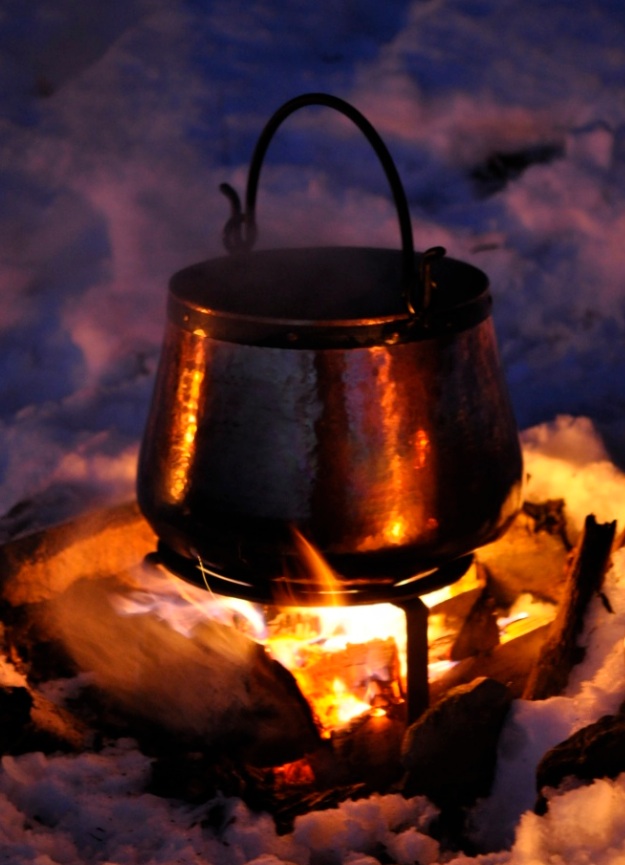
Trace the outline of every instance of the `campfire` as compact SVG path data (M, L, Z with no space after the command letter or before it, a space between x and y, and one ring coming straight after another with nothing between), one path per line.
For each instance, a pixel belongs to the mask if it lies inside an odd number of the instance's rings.
M570 517L572 482L557 486L553 454L526 438L528 497L522 501L523 463L517 430L498 358L486 275L435 246L415 254L407 199L389 153L367 120L348 104L325 94L309 94L286 103L268 122L253 153L244 211L233 187L221 185L233 209L223 234L230 257L201 262L175 274L170 283L166 334L150 413L139 457L137 500L5 543L0 605L7 662L3 698L5 782L19 804L31 779L46 768L33 754L107 755L123 766L124 741L145 757L141 793L200 808L199 823L224 844L232 823L244 832L249 814L266 814L273 846L289 860L309 865L295 838L315 811L359 815L364 835L350 851L381 861L435 863L511 845L512 820L496 836L488 814L508 804L510 794L498 788L507 753L514 752L514 713L565 694L585 653L579 643L595 599L615 613L604 581L621 542L613 519L597 521L594 504L576 521ZM379 157L396 205L402 249L315 248L254 253L256 188L266 148L275 130L293 111L311 104L337 109L357 125ZM546 815L556 789L620 774L625 760L615 743L625 725L621 711L599 719L589 710L577 714L536 758L532 802L526 784L514 802ZM47 803L31 817L53 827L63 821L63 807ZM337 858L313 840L311 862L334 863ZM383 828L372 837L369 807L379 802Z
M580 505L553 498L527 502L507 536L480 551L462 578L423 597L428 613L429 708L411 724L407 714L409 668L405 611L393 604L305 607L258 604L213 593L182 581L151 560L155 537L133 503L113 508L11 542L2 547L5 648L15 670L5 684L8 722L5 753L50 752L90 753L107 741L132 736L152 761L147 787L162 796L197 803L225 794L269 814L279 833L290 832L306 814L377 795L427 796L437 807L420 826L435 834L433 858L441 844L471 850L477 842L464 816L487 797L495 778L498 740L511 705L524 706L561 692L579 657L578 644L590 598L600 592L615 537L614 525L588 518L580 529ZM541 770L544 785L557 776L553 759ZM531 468L544 469L545 462L535 461L529 451ZM610 592L602 596L605 611L610 607Z
M548 820L551 804L597 779L614 779L625 767L620 741L625 727L613 660L588 651L598 674L592 683L612 712L598 718L589 699L566 703L593 637L586 622L614 615L620 576L611 566L624 544L616 534L615 501L605 523L597 519L594 499L581 516L570 473L575 447L559 467L558 431L546 442L526 436L527 499L518 433L497 352L487 276L435 246L416 254L407 199L391 156L370 123L351 105L328 94L313 93L288 101L272 116L253 150L244 208L233 186L221 184L232 210L223 234L228 256L189 266L170 279L166 333L138 465L137 500L8 541L0 550L3 570L0 598L4 645L0 787L30 832L52 847L47 830L72 824L73 854L102 861L128 861L100 819L81 834L72 823L67 796L41 794L48 763L82 765L101 780L108 764L133 781L112 787L150 798L150 813L178 806L194 809L194 857L203 844L219 860L232 843L234 865L277 856L302 865L363 861L431 865L510 847L515 823L524 809ZM398 218L400 249L344 247L252 251L257 236L256 193L265 152L277 128L295 111L312 105L335 109L355 124L376 153L389 185ZM552 699L566 706L541 738L531 760L518 758L532 773L512 795L502 779L511 754L522 752L518 732L524 715L540 714ZM492 830L508 806L514 815Z
M547 484L550 462L530 447L525 454L533 473L528 488L554 497L529 500L505 537L480 551L462 578L423 597L428 613L429 708L411 724L407 718L408 676L406 615L396 604L301 607L257 604L215 594L180 580L149 560L155 537L133 503L113 508L9 542L3 547L4 697L4 751L17 777L32 778L26 759L31 753L97 755L123 766L124 754L108 744L133 738L150 761L137 785L172 801L194 803L218 831L223 819L234 820L228 836L234 838L255 812L269 814L273 852L317 815L329 828L335 812L357 822L379 805L405 816L389 819L402 843L386 838L387 850L419 849L422 861L437 862L445 849L488 850L513 840L473 826L483 811L486 826L494 826L493 808L505 808L515 787L509 784L488 798L507 759L497 747L511 731L509 718L553 702L542 698L567 686L552 677L568 669L574 679L589 597L607 619L606 635L619 624L616 589L602 583L611 550L619 543L612 524L583 519L589 487L575 468L567 483L569 502L555 498L564 462ZM545 732L538 792L530 778L525 786L526 808L545 807L550 785L558 786L563 759L547 752L586 722L598 754L610 732L592 727L598 718L590 706L575 720L550 721ZM588 782L594 772L573 737L567 745L567 770ZM621 503L619 477L603 477L613 502ZM225 794L237 809L217 807ZM606 473L605 461L592 470Z

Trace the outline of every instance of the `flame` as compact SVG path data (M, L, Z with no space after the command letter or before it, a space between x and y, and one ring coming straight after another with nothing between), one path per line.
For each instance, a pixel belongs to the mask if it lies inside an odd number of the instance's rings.
M300 561L316 591L326 597L328 604L336 606L341 604L341 588L339 579L328 563L314 545L310 543L296 527L292 526L291 529Z
M208 619L226 624L237 629L258 642L263 642L267 633L265 618L261 606L233 597L218 596L203 589L174 578L165 570L143 569L141 573L141 586L130 593L113 595L111 601L117 612L123 615L151 614L166 622L176 631L189 639L195 627Z
M272 655L291 671L312 707L322 730L326 733L371 710L373 705L383 711L385 705L402 700L403 691L400 682L402 674L401 654L405 658L405 615L400 609L389 603L361 606L306 607L278 609L268 623L268 634L265 643Z
M144 572L140 590L116 598L117 611L127 615L150 613L166 621L180 633L192 638L195 626L209 618L233 626L266 647L270 654L292 673L317 718L322 735L328 736L337 728L364 714L383 714L391 707L403 701L406 687L406 623L404 611L391 603L341 606L340 580L319 552L300 532L293 530L308 581L328 600L323 606L310 607L278 606L269 608L231 597L223 597L171 577L167 572ZM429 677L432 682L455 665L449 658L449 649L454 636L447 621L444 602L456 595L485 588L483 571L473 565L462 578L450 586L422 597L429 609ZM502 643L552 620L556 606L538 601L530 595L522 595L508 612L498 620Z
M353 694L349 692L346 685L341 679L335 678L332 687L332 694L330 697L330 710L336 716L332 720L335 727L337 720L339 724L344 724L364 713L370 711L371 707L369 703L359 699Z

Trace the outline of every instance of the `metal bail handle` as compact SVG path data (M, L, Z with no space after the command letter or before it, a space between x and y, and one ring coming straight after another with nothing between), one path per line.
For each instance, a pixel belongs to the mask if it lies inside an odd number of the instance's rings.
M231 253L251 251L257 238L256 209L257 188L263 160L272 137L285 119L300 108L313 105L329 107L348 117L363 133L378 156L390 185L398 216L402 246L402 282L403 296L410 316L418 316L428 308L435 285L431 277L431 263L445 254L444 247L434 247L424 252L418 273L415 264L415 256L411 220L405 192L396 167L386 146L373 126L356 108L340 98L325 93L311 93L302 95L287 102L274 113L261 133L253 153L248 176L246 192L246 208L243 214L239 196L232 186L226 183L220 184L220 190L230 201L232 213L224 228L223 235L224 246Z

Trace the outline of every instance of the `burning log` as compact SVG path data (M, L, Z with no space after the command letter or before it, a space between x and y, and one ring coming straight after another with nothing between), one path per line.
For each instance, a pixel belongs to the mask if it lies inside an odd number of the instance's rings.
M560 694L567 685L571 669L584 658L585 650L577 644L577 640L583 628L586 609L593 594L600 592L605 572L608 565L617 523L598 524L592 514L586 518L584 530L566 569L563 599L546 641L528 681L523 696L527 699L543 699Z
M371 792L383 792L402 776L401 743L406 728L404 720L375 709L355 719L348 725L333 731L328 748L319 750L310 756L310 762L318 784L323 788L344 787L356 781L364 783Z
M113 602L120 592L120 585L91 580L77 582L47 608L43 624L61 638L80 669L90 672L98 688L130 718L140 719L164 730L168 730L197 748L222 749L227 753L238 753L243 760L262 765L274 765L298 758L319 745L319 735L309 707L290 673L270 657L263 647L229 625L210 620L196 625L186 637L152 614L120 615Z
M140 595L153 578L171 586L165 574L145 571L139 564L156 540L134 505L123 505L9 542L0 551L3 572L0 601L7 639L28 678L34 701L23 740L44 750L56 740L63 751L88 747L89 736L134 736L146 752L156 757L154 787L166 794L192 798L220 787L251 802L273 802L272 812L284 806L286 816L297 812L297 797L323 802L353 793L355 785L367 792L386 790L402 776L401 743L405 728L402 700L427 693L427 680L403 690L396 638L401 626L374 637L377 621L363 625L359 618L357 632L372 635L367 642L358 642L355 631L345 631L341 645L341 623L330 629L315 620L319 612L288 609L266 617L270 650L288 667L279 650L296 636L303 638L296 649L295 680L263 647L232 626L204 620L184 635L160 619L159 609L123 616L110 598ZM519 536L525 564L508 578L497 543L487 550L488 566L480 563L433 602L429 613L436 659L452 657L463 657L447 674L430 682L431 704L436 705L452 687L488 675L509 686L511 695L519 696L546 632L544 628L500 644L495 631L495 607L505 607L501 599L516 599L533 581L539 549L548 549L548 561L565 554L562 540L546 530L542 516L524 514ZM330 739L320 740L316 719L323 714L316 692L333 692L336 680L344 684L347 698L361 701L361 715L342 728L338 718L329 718ZM38 682L75 677L78 671L88 671L92 684L56 713L37 694ZM255 775L259 766L274 766L295 760L311 774L305 785L288 770L280 793ZM426 640L425 627L415 627L411 637ZM413 605L420 609L428 613L420 598ZM224 787L224 777L232 777L232 787ZM350 606L351 613L368 611Z

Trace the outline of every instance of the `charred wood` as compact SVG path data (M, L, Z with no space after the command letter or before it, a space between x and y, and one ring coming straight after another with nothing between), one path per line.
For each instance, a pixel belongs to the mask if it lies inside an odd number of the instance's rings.
M471 804L479 797L488 794L494 777L498 739L512 698L506 686L491 679L482 678L451 690L437 705L430 709L406 731L402 747L402 762L408 774L405 783L406 795L424 794L441 808L454 809Z
M573 783L589 784L596 779L605 777L613 779L625 770L625 714L605 715L596 722L577 731L567 739L548 751L541 760L537 768L536 779L538 798L535 810L540 814L544 814L548 808L547 789L568 788Z
M0 754L14 753L17 744L23 738L24 730L30 722L30 715L33 701L30 693L27 688L19 686L5 686L0 688Z
M550 499L543 502L536 502L524 501L522 511L534 520L534 532L544 531L560 539L565 549L572 550L572 545L568 537L564 499Z
M586 610L593 595L600 592L609 560L617 523L598 524L592 514L586 518L584 530L566 568L563 598L549 634L527 683L523 696L527 699L543 699L560 694L567 685L571 669L584 658L585 649L577 643L583 629Z
M450 660L457 661L491 652L499 643L499 631L495 601L488 589L484 589L476 600L462 624L450 651Z
M349 785L356 782L365 783L371 791L382 792L402 776L401 745L406 726L404 718L373 711L355 718L350 724L333 731L328 747L319 749L307 757L319 785L322 789Z

